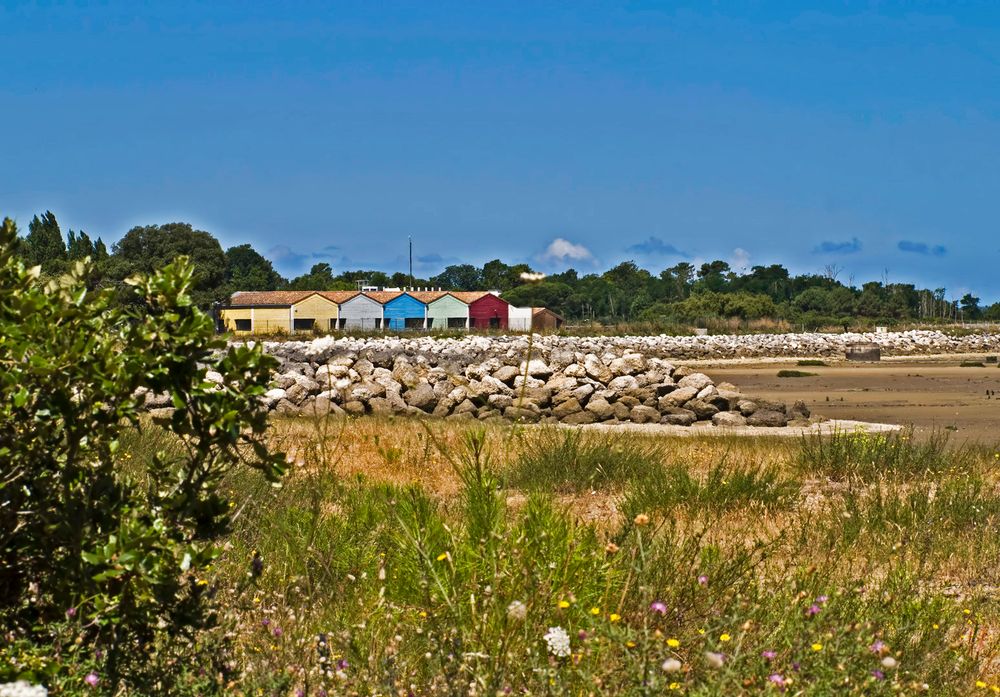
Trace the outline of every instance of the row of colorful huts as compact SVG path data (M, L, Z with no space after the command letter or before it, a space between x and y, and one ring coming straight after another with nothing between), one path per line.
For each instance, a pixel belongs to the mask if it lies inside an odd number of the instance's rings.
M301 331L386 331L464 329L528 331L540 331L556 329L562 325L562 318L547 308L521 308L513 306L493 292L403 291L262 291L234 293L227 306L219 308L217 316L220 330L238 333L291 333Z

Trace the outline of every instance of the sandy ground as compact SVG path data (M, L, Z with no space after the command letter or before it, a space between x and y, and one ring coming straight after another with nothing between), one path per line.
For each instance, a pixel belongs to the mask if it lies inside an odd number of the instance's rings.
M955 431L956 438L993 444L1000 441L1000 370L995 363L981 367L958 367L962 359L982 360L984 356L976 357L936 356L917 358L895 358L872 364L832 363L828 366L798 366L794 360L736 361L700 362L699 367L717 382L730 381L746 394L790 403L802 399L813 412L830 418L913 426L919 434L945 428ZM779 369L792 369L815 373L815 377L795 378L777 378ZM997 395L986 395L988 391L997 391Z
M827 434L835 431L850 432L861 430L872 433L900 430L903 426L892 424L874 423L842 419L830 419L829 421L813 424L807 427L716 427L704 421L693 427L652 424L622 423L613 425L593 424L579 428L605 431L646 433L652 435L689 436L728 436L799 437L810 434Z

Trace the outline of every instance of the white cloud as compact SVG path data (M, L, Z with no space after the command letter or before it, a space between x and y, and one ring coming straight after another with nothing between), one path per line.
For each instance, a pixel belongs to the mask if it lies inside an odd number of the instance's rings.
M585 246L573 243L563 238L555 238L548 246L541 256L541 260L553 262L570 260L577 261L593 261L593 254Z
M741 272L749 270L750 264L750 253L741 248L735 248L732 253L730 263L731 267L734 271Z

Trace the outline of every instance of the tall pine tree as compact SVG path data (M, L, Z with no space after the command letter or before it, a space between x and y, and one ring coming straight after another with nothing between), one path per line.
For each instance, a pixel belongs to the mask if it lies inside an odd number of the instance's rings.
M41 216L35 215L29 225L29 231L21 248L26 263L31 266L40 265L44 273L60 273L66 268L67 251L65 242L56 218L50 210Z

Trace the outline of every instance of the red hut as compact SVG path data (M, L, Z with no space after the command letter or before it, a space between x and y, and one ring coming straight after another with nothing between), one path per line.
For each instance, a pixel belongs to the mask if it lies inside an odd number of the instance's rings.
M451 294L469 305L470 329L496 329L507 330L509 323L509 303L492 293L486 292L456 292Z

